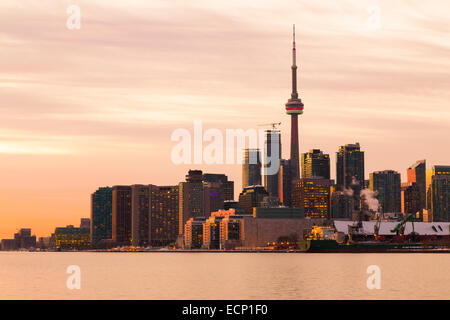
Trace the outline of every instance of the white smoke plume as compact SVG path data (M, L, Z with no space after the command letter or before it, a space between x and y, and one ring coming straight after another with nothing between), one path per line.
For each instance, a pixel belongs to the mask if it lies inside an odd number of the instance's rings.
M379 204L379 202L377 198L376 199L377 192L375 192L369 189L363 189L360 194L362 196L361 197L367 205L370 210L374 210L372 211L378 212Z
M345 195L352 197L354 193L354 190L350 188L344 188L343 192L344 192Z

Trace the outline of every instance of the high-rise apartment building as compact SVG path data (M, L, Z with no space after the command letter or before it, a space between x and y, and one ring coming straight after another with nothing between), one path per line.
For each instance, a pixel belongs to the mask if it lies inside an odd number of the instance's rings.
M155 186L151 185L150 204L149 231L149 244L152 246L165 246L173 244L176 242L179 231L179 194L180 196L179 186Z
M429 220L436 222L450 221L450 208L449 210L450 202L450 166L436 165L427 171L427 204L429 216Z
M113 242L117 245L131 245L132 235L132 210L131 199L132 191L131 186L114 186L112 189L112 238Z
M311 178L306 179L302 178L293 184L293 195L292 197L293 207L298 208L304 208L304 213L306 217L315 218L330 218L330 192L331 182L329 179Z
M147 246L149 243L149 230L150 208L151 185L131 185L131 191L132 233L132 246Z
M330 179L330 158L328 154L324 154L321 150L316 149L312 149L307 153L303 153L301 156L301 178L317 178Z
M370 189L375 192L377 192L377 198L382 208L382 212L387 213L401 213L401 178L400 173L392 170L386 170L384 171L377 171L370 174Z
M112 188L108 187L101 187L91 195L91 230L90 230L92 245L95 246L99 241L107 239L112 239Z
M450 175L450 166L440 165L435 165L430 169L426 171L426 189L427 209L431 211L432 200L431 197L431 191L430 189L432 181L434 176L449 175Z

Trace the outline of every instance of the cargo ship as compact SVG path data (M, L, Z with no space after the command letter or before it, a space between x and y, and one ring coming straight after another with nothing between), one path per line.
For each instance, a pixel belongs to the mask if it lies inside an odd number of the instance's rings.
M309 239L307 240L299 241L298 246L298 250L305 252L314 252L318 253L322 252L333 253L367 253L390 252L397 252L406 251L413 252L423 248L421 243L391 243L385 242L369 241L350 243L339 243L335 240L319 240Z
M423 244L420 242L415 242L413 238L405 238L405 241L401 242L378 241L375 234L372 239L359 232L360 225L356 223L353 225L349 225L349 231L348 236L341 232L337 232L335 228L328 226L314 226L308 235L302 240L297 243L297 247L299 251L308 252L348 253L364 253L387 252L410 252L423 251Z

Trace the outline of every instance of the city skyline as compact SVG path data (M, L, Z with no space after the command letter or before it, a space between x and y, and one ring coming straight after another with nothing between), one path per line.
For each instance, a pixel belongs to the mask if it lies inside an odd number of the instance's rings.
M65 6L44 1L41 6L20 8L7 1L0 5L9 15L0 21L4 36L0 41L4 46L0 92L3 98L2 139L0 143L0 161L3 174L0 221L0 238L8 237L19 228L29 227L39 236L49 235L55 227L72 224L90 215L89 196L100 186L143 184L175 185L182 181L187 169L201 169L205 172L227 174L236 186L241 186L241 165L175 165L170 162L170 132L179 127L192 130L193 121L202 119L206 128L256 128L257 124L274 120L282 122L283 159L289 158L289 118L282 111L290 86L291 37L289 30L300 15L288 12L288 5L300 9L303 23L296 23L299 93L308 108L299 121L301 154L317 148L330 155L331 179L336 177L336 153L339 146L359 142L365 154L365 174L386 169L400 172L402 182L406 182L406 169L419 159L427 159L428 167L449 162L450 150L444 148L450 117L447 107L449 87L444 68L449 66L445 41L437 42L440 33L445 31L445 1L435 11L416 2L386 6L380 1L382 30L367 30L367 6L371 3L346 1L344 13L333 4L297 4L288 1L275 6L266 2L248 17L242 16L251 6L234 13L237 3L223 4L194 2L184 16L185 4L168 5L156 0L148 6L138 1L130 5L125 13L121 12L126 2L116 1L116 7L102 7L105 1L81 2L83 25L79 31L65 30ZM272 9L286 14L285 21L262 19ZM61 12L61 16L51 16L49 7ZM10 19L20 21L25 18L25 25L21 27ZM169 21L169 12L182 20ZM195 4L201 3L207 7L200 10ZM337 22L335 15L348 18ZM39 18L27 19L36 13ZM61 31L51 24L60 24ZM426 21L433 16L434 24Z

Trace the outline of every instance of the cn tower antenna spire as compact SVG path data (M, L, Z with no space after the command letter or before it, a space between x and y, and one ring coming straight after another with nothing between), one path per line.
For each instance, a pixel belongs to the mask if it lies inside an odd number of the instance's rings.
M295 50L296 49L295 42L295 23L293 26L293 49Z
M298 99L297 84L297 74L296 55L296 51L295 32L295 23L293 26L293 38L292 59L293 57L292 66L292 89L291 98L294 99Z

